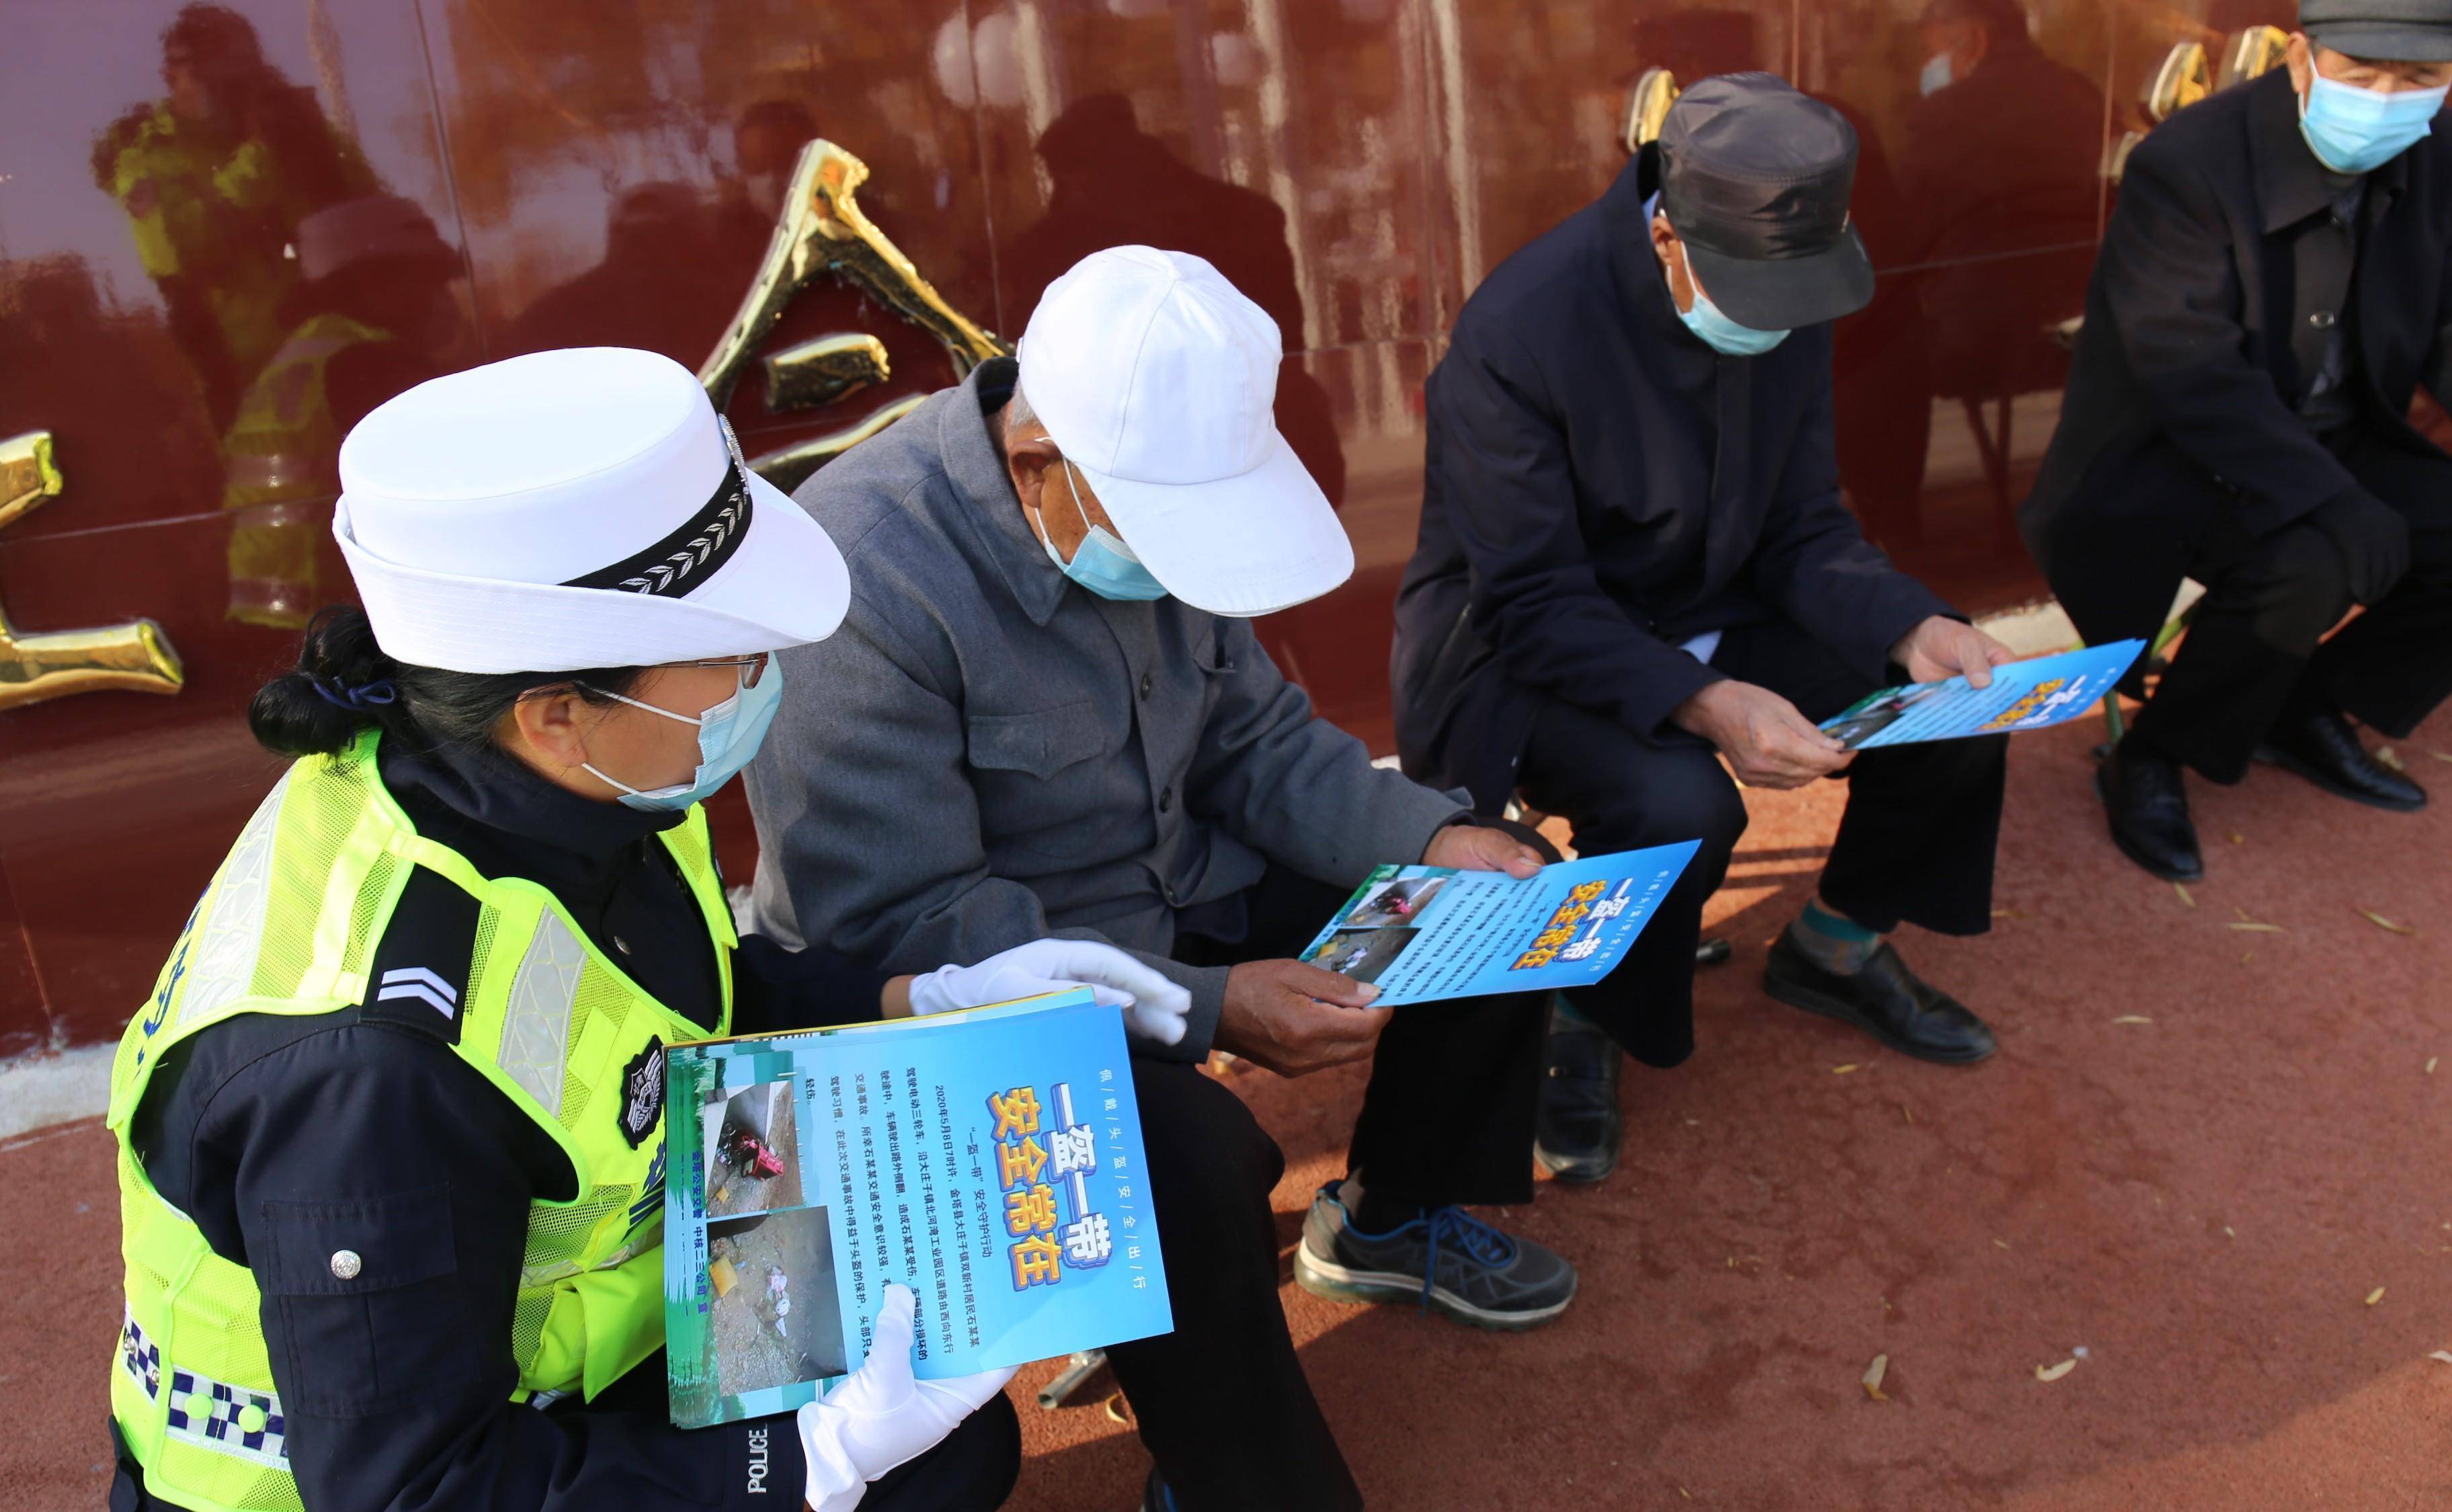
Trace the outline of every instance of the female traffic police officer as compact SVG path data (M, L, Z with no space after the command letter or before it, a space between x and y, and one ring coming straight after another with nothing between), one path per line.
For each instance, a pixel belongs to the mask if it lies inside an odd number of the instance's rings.
M831 634L847 607L845 566L813 519L752 474L690 373L650 353L597 348L527 355L421 384L372 411L345 442L334 531L366 607L326 611L308 631L298 668L259 692L249 717L261 742L298 758L250 818L193 913L116 1055L109 1124L119 1138L127 1304L111 1382L117 1509L680 1508L811 1506L992 1507L1017 1473L1018 1431L999 1373L914 1383L910 1292L891 1286L865 1365L801 1416L680 1432L665 1422L662 1340L662 1046L678 1039L946 1009L1087 981L1144 1036L1180 1036L1184 993L1119 951L1043 939L975 966L886 980L833 956L736 938L700 804L751 757L778 703L782 671L768 653Z

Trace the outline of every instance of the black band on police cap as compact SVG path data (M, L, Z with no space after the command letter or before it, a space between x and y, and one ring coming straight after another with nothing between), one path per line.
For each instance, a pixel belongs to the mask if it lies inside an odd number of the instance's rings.
M629 558L560 584L567 587L631 592L682 598L720 570L738 549L752 522L753 503L742 461L727 422L721 422L729 455L723 476L707 502L666 537Z

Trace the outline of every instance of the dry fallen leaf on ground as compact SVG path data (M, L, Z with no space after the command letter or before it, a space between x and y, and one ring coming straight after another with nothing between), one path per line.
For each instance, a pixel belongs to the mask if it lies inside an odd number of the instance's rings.
M1845 1074L1852 1072L1860 1069L1859 1063L1848 1063L1832 1068L1832 1074Z
M2234 845L2244 845L2244 836L2240 832L2233 830L2228 833L2228 842Z
M2437 1350L2429 1352L2426 1358L2452 1365L2452 1351Z
M2040 1382L2049 1383L2058 1381L2075 1368L2078 1363L2076 1359L2070 1358L2051 1366L2039 1365L2035 1367L2035 1378Z
M1994 1246L2004 1250L2009 1250L2011 1247L2006 1241L1996 1238L1992 1240Z
M2381 928L2400 934L2410 935L2416 933L2415 928L2393 921L2370 910L2356 907L2355 911L2367 920Z
M1887 1371L1888 1356L1884 1353L1875 1356L1862 1376L1861 1382L1869 1399L1875 1402L1888 1402L1888 1398L1880 1388Z
M2225 927L2230 930L2239 932L2282 933L2286 932L2283 927L2275 924L2254 921L2228 922Z
M2226 1237L2235 1240L2237 1236L2234 1229L2230 1226L2225 1225L2224 1231Z
M2430 751L2430 755L2440 761L2452 762L2452 755L2440 751Z
M2024 919L2031 916L2024 911L2013 907L2000 907L1991 910L1991 917L1999 918Z
M2439 1057L2429 1057L2424 1066L2424 1070L2427 1074L2432 1074L2435 1070L2439 1061Z
M2366 1296L2364 1300L2364 1305L2371 1307L2377 1305L2385 1294L2385 1287L2379 1286Z
M2407 770L2405 763L2397 751L2389 745L2377 748L2373 755L2378 762L2396 772L2403 772Z
M2185 885L2175 881L2172 885L2179 899L2185 906L2194 909L2197 905L2192 895Z
M2143 1015L2129 1014L2116 1017L2110 1022L2117 1024L2149 1024L2153 1021L2149 1017Z

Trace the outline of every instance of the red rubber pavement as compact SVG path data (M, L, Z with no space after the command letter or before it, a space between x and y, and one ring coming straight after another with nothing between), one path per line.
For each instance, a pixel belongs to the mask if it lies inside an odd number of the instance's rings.
M2452 713L2397 749L2448 800L2415 817L2363 810L2261 768L2234 790L2191 784L2210 873L2188 903L2112 851L2087 783L2092 722L2021 737L2014 747L1992 934L1973 941L1904 933L1909 960L1988 1016L2004 1050L1978 1069L1927 1067L1760 996L1763 945L1806 896L1844 792L1749 795L1754 821L1711 922L1737 942L1736 960L1701 977L1697 1056L1673 1073L1628 1070L1626 1162L1600 1188L1543 1188L1532 1206L1490 1215L1574 1259L1583 1289L1561 1321L1531 1335L1488 1335L1398 1307L1353 1309L1283 1288L1303 1357L1368 1496L1380 1507L2278 1509L2452 1506L2452 1365L2427 1357L2452 1345L2452 1175L2442 1157L2452 1078ZM98 1505L106 1362L119 1309L108 1140L91 1124L0 1146L1 1508ZM1013 1506L1032 1512L1132 1506L1147 1463L1126 1424L1097 1404L1047 1414L1027 1404L1046 1365L1017 1382L1030 1457ZM1362 1077L1351 1070L1290 1084L1257 1071L1234 1077L1290 1156L1275 1206L1288 1253L1312 1188L1336 1173ZM1880 1403L1859 1382L1875 1354L1889 1358Z

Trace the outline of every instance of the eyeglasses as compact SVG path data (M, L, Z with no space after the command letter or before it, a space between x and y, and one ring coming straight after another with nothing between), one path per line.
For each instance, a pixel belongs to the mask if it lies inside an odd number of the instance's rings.
M760 653L749 657L708 658L681 663L684 665L706 667L731 667L737 670L740 687L746 689L757 686L771 659L771 653Z

